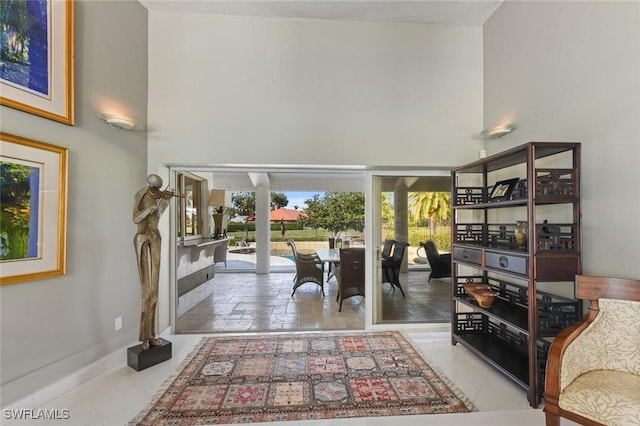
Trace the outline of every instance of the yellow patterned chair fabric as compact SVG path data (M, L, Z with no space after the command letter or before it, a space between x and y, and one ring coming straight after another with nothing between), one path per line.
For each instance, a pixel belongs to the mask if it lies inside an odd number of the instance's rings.
M548 426L560 425L559 415L584 424L627 425L640 425L640 281L597 277L577 276L578 298L591 300L590 312L584 319L561 333L552 344L548 359L545 398L545 411Z

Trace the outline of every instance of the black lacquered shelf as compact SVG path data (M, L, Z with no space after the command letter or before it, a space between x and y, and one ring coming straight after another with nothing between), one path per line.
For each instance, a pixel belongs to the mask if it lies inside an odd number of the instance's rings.
M527 205L527 199L518 199L516 200L510 200L495 202L487 202L475 204L458 204L452 205L452 209L476 209L499 208L514 207Z
M529 288L502 280L491 278L467 276L460 278L454 290L453 299L458 302L472 308L476 312L481 313L513 328L522 333L529 334L529 305L532 300L529 296ZM537 338L552 337L579 319L581 315L580 300L567 298L543 291L536 291L537 325ZM463 285L468 282L485 283L499 293L492 306L488 308L480 307L473 297L466 293Z
M515 244L499 243L473 242L455 241L452 245L456 247L473 249L480 250L490 250L494 252L500 252L506 254L511 254L527 256L529 254L526 247L519 247ZM456 261L462 261L465 259L456 259Z
M450 207L454 209L468 210L479 209L495 209L513 207L526 206L529 200L525 199L518 199L494 202L485 202L474 204L454 204ZM540 196L538 199L534 198L533 202L537 205L560 204L570 204L579 201L574 197L559 197L561 196L553 197L554 196L548 197Z
M535 159L538 159L562 153L571 150L579 149L580 143L576 142L572 143L540 142L530 142L530 143L512 148L506 151L484 158L454 169L455 172L470 173L485 173L495 171L515 165L527 162L529 158L529 151L531 146L535 145Z
M515 349L510 345L495 337L491 334L482 334L454 334L454 339L468 349L500 371L509 377L517 384L527 390L529 385L528 357Z
M497 298L490 308L481 308L474 299L470 297L454 297L454 299L464 304L484 313L488 316L498 320L514 328L518 329L518 331L528 334L528 312L526 308L515 305Z

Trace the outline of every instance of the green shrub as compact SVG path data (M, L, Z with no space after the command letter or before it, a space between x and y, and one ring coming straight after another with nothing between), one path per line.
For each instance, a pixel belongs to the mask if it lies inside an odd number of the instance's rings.
M271 241L285 241L291 239L298 241L327 241L329 237L333 236L331 232L321 228L317 229L303 228L297 223L285 223L285 237L281 236L279 223L275 223L271 225ZM444 252L451 251L451 229L447 226L439 226L436 231L436 235L430 236L427 227L409 227L409 242L411 246L416 247L422 242L431 239L435 242L439 250ZM233 223L233 228L231 223L228 229L228 237L232 238L236 241L246 240L249 242L255 242L255 222L244 223ZM387 238L394 238L393 229L384 229ZM355 231L345 233L353 238L360 238L360 233ZM248 228L248 235L244 230Z
M239 232L245 232L246 229L250 232L255 232L256 226L256 222L248 222L244 223L236 222L232 222L228 224L227 231L228 233ZM294 230L304 230L302 223L298 222L285 222L285 231ZM270 223L270 227L271 231L280 231L280 222L274 222Z
M244 223L238 222L230 222L227 227L227 231L228 233L239 232L245 232L243 231L248 230L251 232L255 232L255 222L248 222Z
M429 235L429 231L427 227L410 227L408 231L408 241L411 246L415 247L419 246L419 243L430 239L433 240L440 251L447 252L451 250L451 229L447 226L438 226L435 235ZM387 238L395 238L393 229L387 229Z

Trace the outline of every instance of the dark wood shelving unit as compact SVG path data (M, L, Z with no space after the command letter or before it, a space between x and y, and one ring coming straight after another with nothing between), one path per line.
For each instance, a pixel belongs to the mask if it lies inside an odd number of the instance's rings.
M539 405L543 393L546 358L553 336L582 317L582 305L573 292L575 275L581 273L581 234L580 177L581 145L577 143L547 142L531 142L452 170L452 199L453 203L452 242L452 344L461 344L526 390L530 405L535 408ZM464 283L486 283L499 293L491 308L481 308L464 290ZM490 193L497 182L512 179L515 187L508 197L490 201ZM527 246L519 247L515 237L516 221L527 222Z

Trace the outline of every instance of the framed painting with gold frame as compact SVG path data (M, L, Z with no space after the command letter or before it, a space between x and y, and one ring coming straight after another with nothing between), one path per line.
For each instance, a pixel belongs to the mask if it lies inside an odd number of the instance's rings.
M0 212L0 285L19 283L58 276L66 273L67 174L68 170L68 149L61 147L0 132L0 189L2 201Z
M0 104L69 125L74 125L74 0L17 0L3 4L3 20L0 24L0 35L2 54L0 70Z

